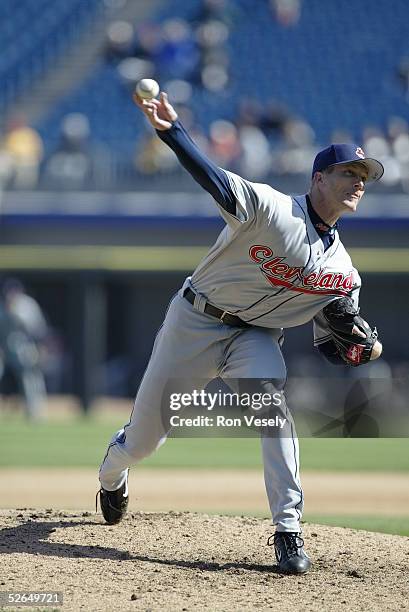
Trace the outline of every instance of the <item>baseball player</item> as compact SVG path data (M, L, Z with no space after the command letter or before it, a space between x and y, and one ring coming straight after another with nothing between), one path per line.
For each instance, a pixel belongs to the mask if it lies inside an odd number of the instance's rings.
M287 377L281 349L283 329L313 321L315 346L333 363L359 365L380 356L382 349L376 333L359 315L358 300L361 280L339 237L336 225L339 216L355 211L369 181L378 180L384 172L381 162L366 157L361 148L354 144L334 144L319 153L314 161L310 191L306 195L291 197L275 190L270 185L253 183L217 166L201 152L186 132L163 91L158 99L143 100L134 94L134 102L146 116L161 139L174 151L180 162L198 183L212 195L226 224L212 248L171 301L164 322L157 335L150 360L138 391L129 423L113 436L100 469L100 504L106 523L118 523L126 512L128 500L128 468L153 452L166 438L160 410L163 393L168 380L182 378L196 388L197 381L212 378L257 380L263 390L271 390ZM303 507L303 493L300 482L298 441L288 413L291 434L284 436L262 436L261 440L267 496L276 530L272 539L280 571L303 575L312 563L304 550L300 524Z
M10 303L0 295L0 395L4 388L10 387L10 382L17 384L18 391L24 399L27 417L33 421L42 419L46 398L46 389L38 347L33 337L22 320L13 309ZM2 374L3 366L6 372L6 378L2 380ZM13 383L10 389L14 389Z

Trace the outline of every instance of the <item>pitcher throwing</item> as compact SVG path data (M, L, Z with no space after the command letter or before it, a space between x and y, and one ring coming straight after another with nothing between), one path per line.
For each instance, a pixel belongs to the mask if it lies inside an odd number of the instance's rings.
M166 383L172 379L183 379L197 389L197 381L215 378L256 381L263 393L273 392L281 380L281 389L286 379L286 368L281 350L283 329L313 321L315 346L332 363L357 366L379 357L383 350L376 333L359 314L358 303L361 280L339 237L336 224L340 216L355 212L368 182L377 180L383 175L383 165L378 161L367 157L357 144L333 144L319 153L314 160L309 194L294 197L278 192L268 185L251 182L217 166L200 151L184 129L166 95L162 92L159 99L143 100L134 94L135 103L148 119L160 138L174 151L182 165L214 199L225 225L216 242L170 303L164 322L156 338L151 357L137 394L129 423L113 437L100 468L100 504L104 518L108 524L118 523L126 512L128 500L128 469L155 451L167 436L161 418L161 402ZM310 568L311 562L304 550L300 524L304 499L300 482L298 441L289 413L290 433L285 436L261 436L266 489L275 529L273 541L280 571L302 575Z

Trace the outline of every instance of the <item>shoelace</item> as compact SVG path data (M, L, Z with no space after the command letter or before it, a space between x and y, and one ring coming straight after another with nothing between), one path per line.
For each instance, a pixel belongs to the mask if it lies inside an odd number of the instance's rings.
M95 511L98 512L98 496L101 494L102 490L103 489L101 489L97 491L95 501Z
M277 532L270 536L267 541L267 545L271 546L276 544L276 540L280 540L284 542L284 545L288 554L291 555L296 555L299 549L303 548L304 544L303 538L297 533Z
M104 489L100 488L97 492L96 494L95 505L96 510L94 511L98 512L98 497L101 505L100 497ZM109 499L108 497L108 504L111 509L115 511L121 511L122 509L122 505L125 503L126 499L124 496L124 500L120 503L120 507L118 508L112 505Z

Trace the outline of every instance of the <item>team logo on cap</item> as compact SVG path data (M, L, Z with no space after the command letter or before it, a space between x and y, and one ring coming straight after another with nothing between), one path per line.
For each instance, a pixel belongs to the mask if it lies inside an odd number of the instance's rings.
M365 154L362 148L358 147L355 152L356 155L361 158L365 158Z

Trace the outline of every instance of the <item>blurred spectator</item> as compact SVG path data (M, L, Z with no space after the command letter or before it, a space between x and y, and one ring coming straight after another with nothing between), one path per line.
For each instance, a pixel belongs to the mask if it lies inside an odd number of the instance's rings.
M300 18L301 10L301 0L270 0L271 9L277 21L280 25L284 27L288 27L293 26L297 24Z
M238 5L227 0L203 0L197 12L191 17L190 22L194 30L194 35L199 48L199 56L200 60L197 71L192 75L192 79L206 89L213 93L222 92L228 83L230 77L229 70L230 56L227 48L227 44L233 22L239 19L240 11Z
M37 301L27 293L21 281L16 278L7 278L2 284L2 298L6 310L20 328L35 345L38 357L38 367L46 378L47 388L55 393L60 387L63 364L63 352L60 339L57 333L51 329L41 308Z
M33 420L41 419L45 407L46 393L44 379L40 365L40 356L36 344L26 330L20 319L16 317L10 309L8 304L0 298L0 361L2 365L2 376L0 382L1 393L9 394L13 392L16 384L18 393L24 398L27 417Z
M242 156L240 166L241 173L256 181L264 178L271 169L272 158L268 141L261 129L255 125L245 125L238 129L242 152Z
M206 60L203 64L201 70L201 82L203 87L209 91L214 93L223 92L228 84L229 78L228 65L229 67L229 58L227 52L222 49L218 49L217 52L214 52L206 57Z
M147 24L141 27L135 32L133 25L126 21L114 21L107 28L105 52L105 59L109 62L116 64L119 76L128 88L133 90L137 81L143 78L154 78L156 70L153 59L161 42L159 26Z
M292 119L285 124L284 131L284 141L282 146L273 159L274 170L284 174L307 174L311 172L311 159L313 159L318 149L315 143L315 135L311 126L305 121L301 119Z
M401 83L403 90L408 101L409 101L409 56L403 56L400 61L397 70L397 75Z
M238 170L242 153L242 149L239 137L239 133L235 125L229 121L221 120L215 120L210 127L210 156L218 165L224 168L228 168L233 170Z
M256 180L264 178L271 169L271 155L269 142L266 135L260 127L262 112L263 112L261 104L252 99L246 99L241 102L236 122L238 130L242 151L242 156L240 166L241 173L247 175L252 180Z
M78 190L85 189L91 186L101 188L111 182L111 173L110 158L108 152L100 145L91 144L91 138L90 125L87 117L81 113L70 113L63 118L61 129L61 140L58 148L45 163L43 173L43 178L46 188Z
M373 157L381 161L385 168L385 173L382 179L383 185L395 185L399 183L401 178L401 174L399 164L392 154L391 146L382 130L373 126L366 126L363 130L363 148L367 157Z
M46 337L48 333L48 326L46 320L38 303L30 296L26 293L23 285L18 279L10 278L3 283L2 290L4 301L8 312L11 313L31 338L37 342L43 341Z
M193 91L192 87L190 83L184 80L179 79L175 79L169 81L164 84L163 89L168 95L175 107L179 107L179 105L184 105L188 104L192 96ZM181 109L177 108L178 115Z
M205 154L210 155L210 141L206 136L204 132L197 121L195 116L191 108L187 106L182 105L176 107L177 112L180 120L183 124L191 136L191 137L197 145Z
M136 148L134 161L136 170L143 174L152 174L157 173L162 174L176 172L178 175L180 171L180 166L174 153L161 140L157 138L156 134L152 134L152 129L148 127L142 143L139 141ZM183 105L175 106L180 120L189 132L192 138L203 151L209 152L209 143L202 131L198 127L191 109Z
M198 11L191 21L199 24L214 20L220 21L226 23L227 25L231 22L234 8L229 0L202 0L202 3Z
M160 24L147 23L138 25L132 37L132 41L127 46L127 53L122 52L119 56L115 49L113 55L114 59L121 59L117 67L118 73L121 79L129 89L134 89L136 82L143 78L161 78L157 73L157 58L159 54L163 43L162 36L162 30Z
M226 87L229 79L228 66L229 68L229 55L225 46L229 36L229 31L227 25L221 21L213 19L205 22L199 25L196 31L196 36L200 49L200 80L202 85L210 91L216 92L221 91Z
M106 39L105 57L107 61L116 61L133 55L134 45L134 29L131 23L124 21L116 21L109 24L106 34L107 40Z
M155 62L158 73L162 79L180 79L189 80L197 71L199 60L199 51L191 27L184 19L174 18L165 21L162 25L162 41L154 57Z
M354 142L354 138L351 132L345 129L340 128L336 128L336 129L332 131L329 141L333 143L345 143Z
M397 116L391 116L388 121L387 128L387 133L389 140L393 143L397 141L401 136L405 136L405 140L409 132L409 125L407 120L401 117Z
M281 141L284 137L285 129L287 124L291 119L291 114L287 107L282 103L271 97L262 110L260 118L260 126L266 134L269 139Z
M388 123L388 135L391 145L392 153L399 167L401 183L402 188L405 192L409 192L409 130L408 123L405 119L398 117L391 117Z
M239 101L238 113L236 121L236 124L239 128L243 126L256 126L261 127L263 111L263 108L260 102L252 98L244 98Z
M119 62L117 66L118 75L129 91L134 91L136 83L143 78L153 78L155 75L155 67L153 63L147 60L133 57L127 57Z
M373 126L366 126L363 130L363 147L367 156L372 157L376 155L382 160L386 158L391 155L390 146L387 139L382 130L377 127Z
M32 189L36 187L38 180L40 163L43 156L43 143L38 133L31 127L27 125L24 115L16 115L10 119L2 145L0 156L5 167L1 172L7 185L19 189Z
M162 29L159 24L148 22L140 24L136 27L136 34L133 51L133 56L143 59L154 61L159 52L162 45Z
M165 173L173 171L177 168L177 158L173 153L156 135L149 132L144 138L142 143L139 141L136 150L134 163L138 172L148 175L158 173Z
M229 35L229 30L226 24L222 21L213 19L214 20L209 20L199 25L196 31L196 37L201 48L202 53L205 53L210 50L221 46L227 42Z

